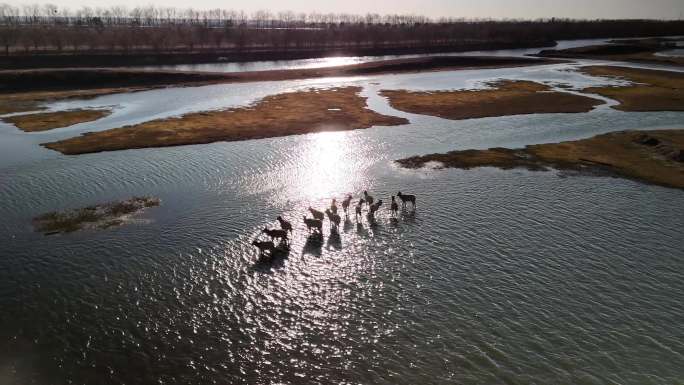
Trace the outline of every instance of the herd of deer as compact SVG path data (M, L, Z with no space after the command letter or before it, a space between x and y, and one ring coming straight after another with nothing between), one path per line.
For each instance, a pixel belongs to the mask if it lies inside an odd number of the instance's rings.
M266 226L261 232L271 238L270 241L261 241L255 240L251 243L259 250L260 254L268 253L272 254L277 248L274 241L278 240L280 244L289 247L289 236L293 231L293 227L291 223L278 215L277 219L280 225L281 229L268 229ZM323 223L326 216L330 222L331 230L338 230L342 218L337 214L338 210L336 199L333 199L330 207L323 211L319 211L311 207L307 207L313 218L302 217L309 233L314 232L322 235ZM358 221L362 216L362 208L365 203L368 208L368 214L369 218L373 218L382 205L382 200L375 201L373 197L364 190L363 195L355 207L355 219ZM416 199L415 195L409 195L398 192L397 196L402 202L402 207L405 207L407 203L410 203L415 210ZM350 194L342 201L341 206L346 218L349 214L349 210L352 200L352 195ZM400 208L392 195L390 208L391 216L394 217Z

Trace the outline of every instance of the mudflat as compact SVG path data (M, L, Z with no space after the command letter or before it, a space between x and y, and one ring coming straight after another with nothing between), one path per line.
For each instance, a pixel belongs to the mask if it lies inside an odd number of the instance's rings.
M359 95L361 87L345 87L319 90L312 89L269 96L261 100L252 106L188 114L180 117L150 121L141 124L91 133L55 142L42 144L46 147L69 155L138 148L159 147L207 143L219 141L236 141L302 134L325 131L335 131L361 129L373 126L389 126L407 124L407 119L378 114L367 108L366 99Z
M456 168L467 169L488 166L504 169L523 168L535 171L553 169L593 172L628 178L659 185L684 189L684 128L675 130L621 131L599 135L586 139L557 143L534 145L529 145L521 149L492 148L485 150L468 150L418 156L397 160L397 163L406 168L420 168L431 162L436 162L437 168Z
M600 100L564 92L552 91L546 85L530 81L524 81L503 80L490 84L493 89L420 92L401 90L381 90L381 95L388 98L391 106L396 109L407 112L440 117L454 120L539 113L571 113L588 112L596 106L605 103Z
M619 101L620 105L612 106L616 109L626 111L684 111L684 73L680 72L611 66L588 66L580 68L581 72L591 76L600 76L624 79L634 83L628 86L604 87L593 87L584 89L583 92L594 93Z

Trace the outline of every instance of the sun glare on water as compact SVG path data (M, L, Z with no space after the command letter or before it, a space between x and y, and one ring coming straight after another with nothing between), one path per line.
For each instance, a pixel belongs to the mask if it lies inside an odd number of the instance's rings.
M302 170L302 179L303 195L313 200L333 197L349 183L348 168L350 145L347 135L343 132L325 132L313 136L311 141L307 147L305 153L307 167Z

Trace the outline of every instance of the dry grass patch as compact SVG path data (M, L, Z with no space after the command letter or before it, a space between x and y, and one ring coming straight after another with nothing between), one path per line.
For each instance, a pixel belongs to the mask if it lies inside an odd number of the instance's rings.
M381 95L387 97L392 107L402 111L418 114L429 115L454 120L540 113L571 113L588 112L598 105L603 104L603 101L591 98L563 92L550 91L549 87L543 84L527 81L502 80L491 84L495 89L422 92L417 92L402 90L381 90Z
M45 131L57 128L66 127L76 124L93 121L100 119L111 114L111 110L107 109L81 109L77 110L72 110L22 115L5 118L3 120L14 125L18 128L26 132L30 132Z
M468 169L476 167L490 166L504 169L519 168L526 168L530 170L546 170L550 168L605 173L665 186L684 189L684 129L676 130L628 131L615 132L596 136L587 139L550 144L531 145L521 149L496 148L485 150L469 150L419 156L398 160L399 164L407 168L419 168L430 162L439 162L443 167Z
M613 108L625 111L684 111L684 73L679 72L608 66L589 66L581 68L581 72L587 75L618 78L627 80L636 84L627 86L605 87L593 87L584 89L583 92L594 93L619 101L621 103Z
M406 119L379 114L367 108L366 98L359 96L360 87L346 87L322 90L307 90L268 96L252 106L188 114L180 117L151 121L136 125L92 133L56 142L44 144L48 148L67 154L77 154L138 148L173 146L179 145L209 143L219 141L236 141L302 134L317 132L361 129L373 126L389 126L409 123Z

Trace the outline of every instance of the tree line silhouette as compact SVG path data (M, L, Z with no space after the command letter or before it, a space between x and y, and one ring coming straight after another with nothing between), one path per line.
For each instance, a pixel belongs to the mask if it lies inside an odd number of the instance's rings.
M63 9L51 4L18 6L0 3L0 44L5 55L19 54L78 53L196 52L223 50L235 52L276 50L355 49L463 46L493 42L527 45L561 39L679 35L684 34L684 20L584 20L562 19L516 20L474 20L451 18L431 19L423 16L369 14L365 15L258 11L251 14L240 11L219 9L201 10L151 6L131 8L119 6L90 8L86 6L76 10Z

